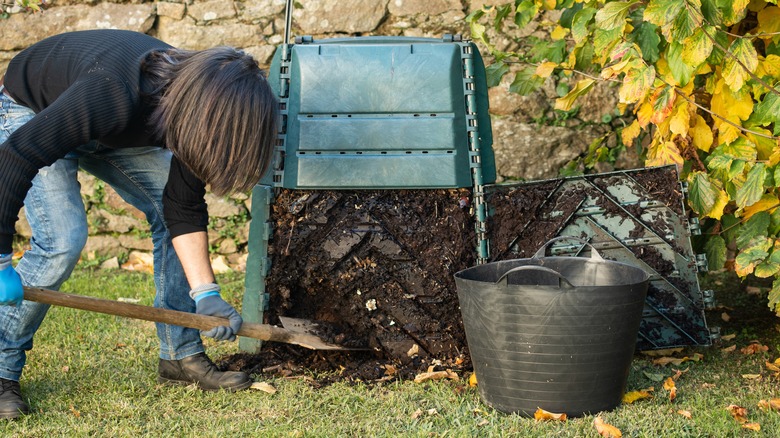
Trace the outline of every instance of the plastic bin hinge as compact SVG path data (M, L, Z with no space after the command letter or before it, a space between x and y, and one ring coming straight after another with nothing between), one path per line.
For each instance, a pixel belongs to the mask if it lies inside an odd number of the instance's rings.
M262 302L260 307L264 310L262 311L268 311L270 307L270 293L267 292L262 294Z
M268 257L261 257L260 262L260 270L262 277L266 277L270 271L272 262L270 258Z
M692 235L700 235L701 233L700 222L698 218L694 217L689 219L689 228Z
M270 222L265 222L263 225L263 236L264 240L270 240L273 234L274 227L274 223Z
M714 290L702 290L702 297L703 305L705 309L710 310L714 309L717 305L715 294Z
M696 254L695 256L696 262L696 266L698 270L698 271L703 273L708 271L708 263L706 254Z
M712 327L709 327L709 335L711 343L715 344L720 342L721 340L721 331L720 327L716 326Z

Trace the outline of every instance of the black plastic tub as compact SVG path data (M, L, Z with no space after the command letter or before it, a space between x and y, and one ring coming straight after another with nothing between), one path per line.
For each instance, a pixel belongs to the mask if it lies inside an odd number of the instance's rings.
M561 236L546 243L532 258L494 262L466 269L454 274L469 348L482 401L498 410L532 417L537 408L574 417L615 409L622 399L634 351L650 275L638 267L603 259L594 248L580 240L590 251L590 257L544 257L545 250L552 242L573 237Z

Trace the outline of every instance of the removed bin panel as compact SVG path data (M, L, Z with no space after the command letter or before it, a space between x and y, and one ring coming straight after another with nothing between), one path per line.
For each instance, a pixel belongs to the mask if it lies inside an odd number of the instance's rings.
M553 237L563 235L585 238L606 258L642 267L651 277L638 343L638 349L651 349L681 346L708 346L712 343L704 315L705 303L697 279L698 265L690 243L690 232L684 209L682 193L675 166L660 167L516 184L486 186L485 194L489 217L487 225L491 261L530 257L536 248ZM587 250L580 245L563 243L550 248L553 255L574 255Z

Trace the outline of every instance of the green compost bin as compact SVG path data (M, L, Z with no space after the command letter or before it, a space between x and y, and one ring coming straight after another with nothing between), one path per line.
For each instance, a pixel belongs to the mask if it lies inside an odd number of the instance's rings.
M276 51L268 72L268 80L280 100L281 125L273 167L253 191L246 282L242 315L248 322L261 322L268 302L265 283L272 261L268 255L268 241L273 232L270 210L276 188L317 190L477 188L496 180L484 63L476 46L456 35L446 35L440 38L392 37L362 37L315 40L310 37L298 37L295 44L283 45ZM260 341L241 338L239 347L245 351L258 351Z

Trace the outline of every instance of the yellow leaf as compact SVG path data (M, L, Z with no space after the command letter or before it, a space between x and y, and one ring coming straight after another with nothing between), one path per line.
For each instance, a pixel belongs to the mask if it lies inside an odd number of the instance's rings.
M269 384L264 382L253 382L251 386L250 385L250 389L259 390L265 392L269 394L274 394L277 392L276 388Z
M736 351L736 345L732 345L732 346L724 348L721 349L721 352L728 353Z
M678 410L677 413L682 416L688 419L692 419L692 414L690 411L686 410Z
M707 123L704 118L697 114L695 117L695 123L690 132L694 146L705 152L709 152L714 140L712 129Z
M760 409L767 410L780 411L780 398L774 398L769 400L763 400L763 399L758 402L758 406Z
M676 397L677 388L675 383L673 379L669 377L664 381L663 386L664 390L668 391L669 393L669 397L670 401L673 401Z
M627 393L623 395L622 400L623 403L630 404L638 400L649 398L653 397L649 390L639 390L637 391L632 391Z
M536 69L535 74L536 75L542 78L547 78L551 75L554 70L558 65L557 63L547 61L549 62L544 62L539 65Z
M538 407L534 415L535 421L566 421L568 416L564 413L554 413L546 411Z
M636 113L637 115L637 120L641 128L645 128L649 124L652 117L654 111L652 106L648 101L640 105Z
M622 438L622 432L617 428L607 423L606 424L600 416L595 417L593 424L596 430L602 437L609 438Z
M476 373L472 373L468 380L469 386L474 387L476 387L478 384L477 377Z
M767 369L774 372L780 372L780 367L779 367L774 363L766 361L765 364Z
M592 88L596 81L592 79L584 79L579 81L571 91L567 95L557 99L555 103L555 109L566 111L571 110L577 98L586 93Z
M759 380L762 378L761 374L741 374L742 378L749 380Z
M645 163L648 167L676 164L678 168L682 168L684 161L675 143L671 141L667 141L665 142L651 145L647 153L647 157Z
M622 130L621 135L622 141L624 145L631 145L638 136L641 131L638 120L634 120L630 125Z
M761 428L759 423L744 423L743 425L742 423L742 428L754 431L760 431Z
M732 340L736 338L736 334L732 333L732 334L722 336L721 339L723 341L728 341Z
M761 60L759 68L763 71L764 74L774 77L780 77L780 56L772 54L769 54L765 59ZM775 9L780 9L779 7Z
M683 101L677 108L674 113L670 121L670 131L674 134L684 136L688 133L690 122L690 115L687 102Z
M760 200L753 204L744 208L742 216L745 221L757 213L765 211L770 211L770 212L780 205L780 200L774 195L768 194L764 194Z
M780 7L774 6L768 6L759 11L757 15L758 26L756 32L760 34L771 34L780 32ZM768 35L763 37L768 40L771 40L772 36Z
M647 94L652 86L656 76L655 69L651 66L647 66L643 64L638 64L626 72L619 90L619 101L622 103L634 103L643 99Z
M550 37L554 40L561 40L565 38L569 31L569 30L559 25L557 25L554 30L550 33Z
M442 371L427 372L421 373L415 376L414 381L416 383L422 383L431 380L436 380L449 379L457 381L459 380L459 376L454 372L450 370Z
M730 321L730 317L727 312L722 312L721 317L721 318L724 322L728 322Z

